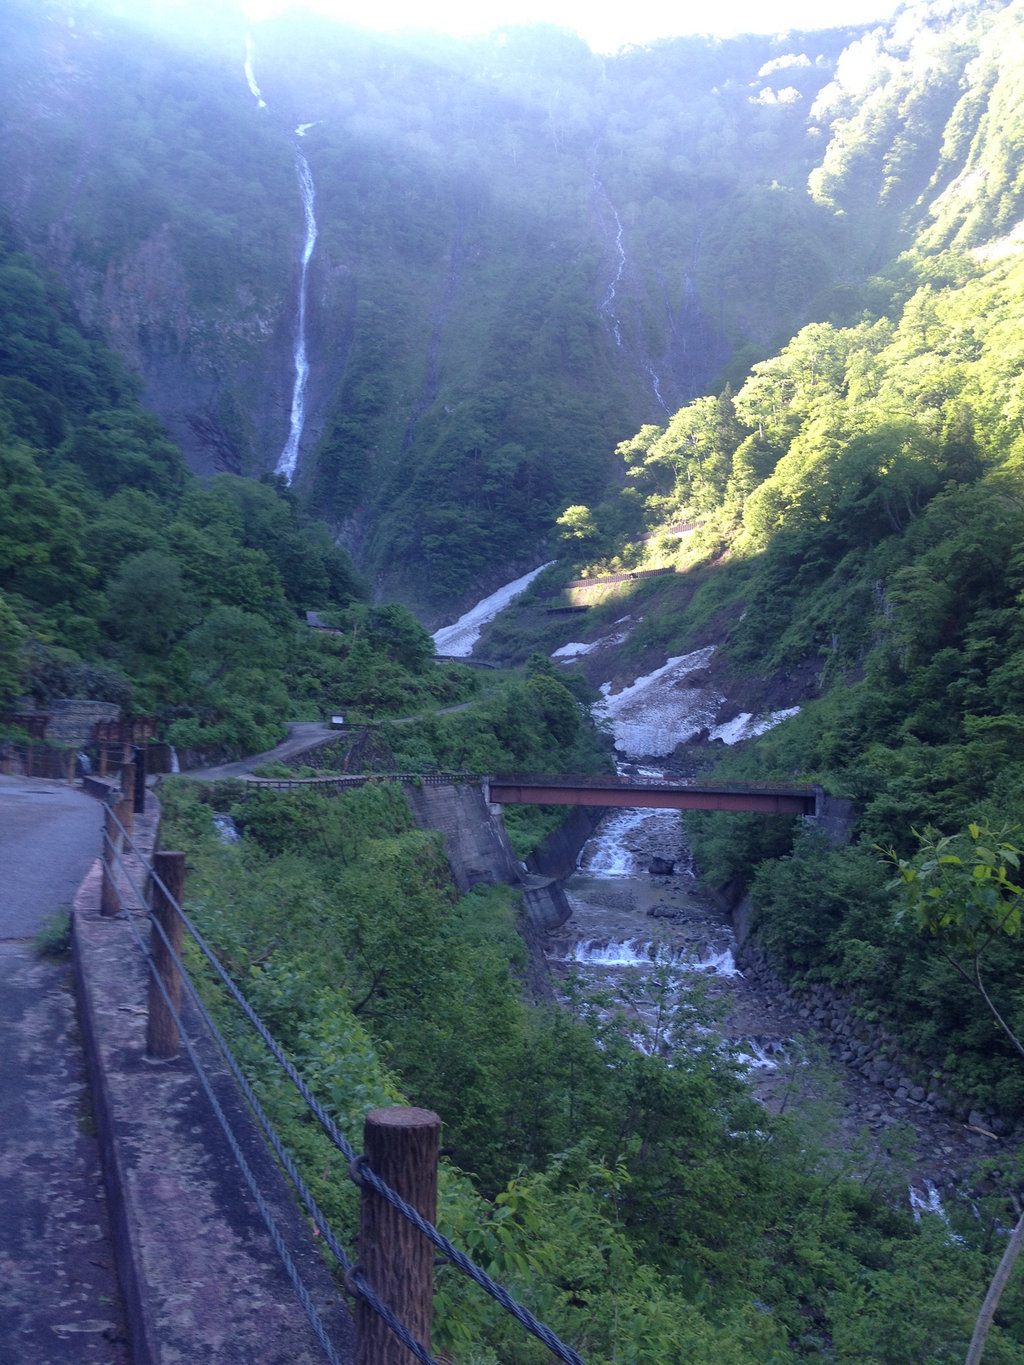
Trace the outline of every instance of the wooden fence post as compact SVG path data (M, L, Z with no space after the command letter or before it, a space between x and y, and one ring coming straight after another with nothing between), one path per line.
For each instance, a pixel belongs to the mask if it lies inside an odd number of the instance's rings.
M110 917L119 914L119 906L116 885L118 870L117 854L122 849L122 838L115 819L116 811L111 805L104 805L104 834L102 848L101 914Z
M185 856L184 852L162 851L153 854L153 870L163 883L172 899L168 897L154 878L152 885L152 915L155 922L151 932L150 950L153 961L170 1001L170 1006L155 978L150 977L147 1031L147 1055L154 1059L170 1059L177 1054L179 1033L175 1015L180 1009L181 993L181 975L170 950L181 960L182 920L177 908L182 903L185 881ZM157 929L156 924L161 926L171 947Z
M120 798L118 804L118 813L127 834L131 835L133 831L134 797L135 793L135 768L134 763L130 762L122 767L120 778ZM121 806L126 808L125 814L121 814Z
M133 750L134 774L133 809L135 813L144 814L145 810L148 758L146 746L135 746Z
M422 1345L430 1351L434 1248L403 1216L368 1186L361 1187L359 1258L364 1278ZM370 1111L364 1123L364 1149L370 1169L431 1223L436 1221L438 1152L441 1121L436 1113L418 1108L394 1106ZM413 1365L415 1358L361 1297L357 1303L354 1365Z

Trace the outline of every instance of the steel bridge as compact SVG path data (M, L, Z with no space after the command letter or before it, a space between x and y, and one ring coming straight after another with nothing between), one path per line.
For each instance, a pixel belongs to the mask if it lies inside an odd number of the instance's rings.
M485 798L496 805L510 803L668 809L683 810L689 809L789 814L809 816L820 815L824 794L820 785L762 781L719 781L700 778L678 780L627 778L608 775L588 776L533 774L496 774L483 779Z

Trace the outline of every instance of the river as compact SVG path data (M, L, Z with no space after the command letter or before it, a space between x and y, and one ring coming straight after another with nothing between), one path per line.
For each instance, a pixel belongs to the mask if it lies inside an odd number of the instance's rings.
M608 814L581 851L576 872L563 884L572 912L570 920L548 939L545 949L552 976L563 981L572 973L617 997L633 1043L649 1053L665 1049L668 1029L696 1008L712 1016L723 1047L736 1057L762 1102L778 1109L791 1083L790 1055L798 1021L793 1013L780 1008L766 1013L763 1004L738 967L736 938L728 918L700 888L677 812L625 808ZM652 766L621 763L621 774L654 778L664 775Z
M755 1095L771 1110L810 1114L825 1145L866 1170L885 1170L905 1184L914 1213L941 1213L941 1199L964 1185L977 1158L995 1155L1002 1144L909 1095L903 1096L866 1077L861 1055L850 1059L848 1039L819 1017L827 1013L791 997L749 949L740 955L730 919L701 886L676 812L629 809L610 812L581 851L576 872L563 883L572 917L546 941L545 954L557 991L571 973L617 997L633 1044L647 1051L662 1051L674 1022L692 1014L695 992L721 1043L745 1072ZM795 714L796 707L759 715L741 712L722 725L715 722L724 698L709 685L707 669L713 646L677 656L616 692L606 683L594 714L612 727L620 773L650 778L687 776L672 765L672 750L702 734L730 744L755 736ZM595 642L568 642L551 656L565 665L603 648L611 657L634 623L624 616L615 633ZM521 579L480 605L492 619L493 607L524 584Z
M609 813L579 854L577 870L563 883L572 917L546 940L544 952L558 994L573 975L611 998L633 1044L647 1052L668 1051L675 1026L683 1023L703 1046L710 1030L744 1073L754 1094L772 1113L793 1112L809 1121L817 1137L842 1162L902 1185L914 1214L944 1214L942 1201L965 1190L977 1158L991 1156L1002 1146L949 1116L943 1116L864 1078L858 1065L841 1064L842 1044L760 968L752 968L749 954L739 954L732 924L699 882L677 813L630 808ZM622 762L619 772L652 778L664 775L656 767Z

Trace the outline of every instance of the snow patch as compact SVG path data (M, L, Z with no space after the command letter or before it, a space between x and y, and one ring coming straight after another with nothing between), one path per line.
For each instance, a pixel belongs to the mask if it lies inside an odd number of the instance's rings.
M703 686L686 686L687 676L706 667L714 652L715 646L708 646L689 654L671 658L660 668L635 680L632 684L613 696L610 683L602 684L600 690L604 699L594 707L595 719L611 721L617 751L627 756L671 753L674 748L710 726L723 699L719 694Z
M483 627L492 620L546 568L555 561L550 561L499 589L478 603L454 623L435 632L433 638L438 653L454 657L465 657L470 655Z
M770 713L768 716L755 717L750 713L741 713L732 720L710 730L709 739L721 739L729 746L753 737L763 734L786 719L799 713L800 707L793 707Z

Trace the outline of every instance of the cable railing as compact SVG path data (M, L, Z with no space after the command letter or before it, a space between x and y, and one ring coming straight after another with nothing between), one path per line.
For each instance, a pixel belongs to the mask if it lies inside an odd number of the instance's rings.
M361 1234L358 1258L350 1257L311 1192L185 968L182 951L183 931L187 932L200 953L346 1162L350 1177L363 1193L363 1229L376 1221L366 1216L367 1202L375 1196L485 1292L565 1365L585 1365L581 1357L443 1235L417 1206L424 1182L413 1175L410 1188L396 1191L346 1139L210 947L183 907L184 854L157 852L151 862L133 841L130 801L117 808L107 807L103 838L103 887L101 913L126 919L150 975L147 1050L152 1057L174 1056L182 1044L326 1360L341 1363L264 1194L232 1128L197 1048L182 1022L182 988L223 1058L303 1208L339 1266L345 1290L361 1304L357 1328L356 1365L369 1365L377 1357L368 1337L383 1324L422 1365L439 1364L402 1319L408 1315L425 1322L428 1341L433 1255L426 1259L424 1283L411 1285L407 1266L387 1284L371 1284L364 1263L380 1264L379 1249ZM436 1189L437 1137L440 1121L426 1110L380 1110L368 1116L366 1137L376 1132L375 1151L387 1166L388 1125L397 1121L408 1128L429 1120L433 1123L432 1171L425 1172L425 1184ZM131 910L148 909L152 939L147 947ZM366 1317L377 1325L364 1330L361 1325ZM124 888L132 893L134 904L127 905Z
M271 778L256 776L247 776L246 781L249 786L260 787L276 790L287 790L305 787L332 787L340 789L353 788L376 783L397 783L414 786L441 786L480 782L484 779L481 774L463 771L410 773L402 772L384 772L364 774L327 774L322 776Z

